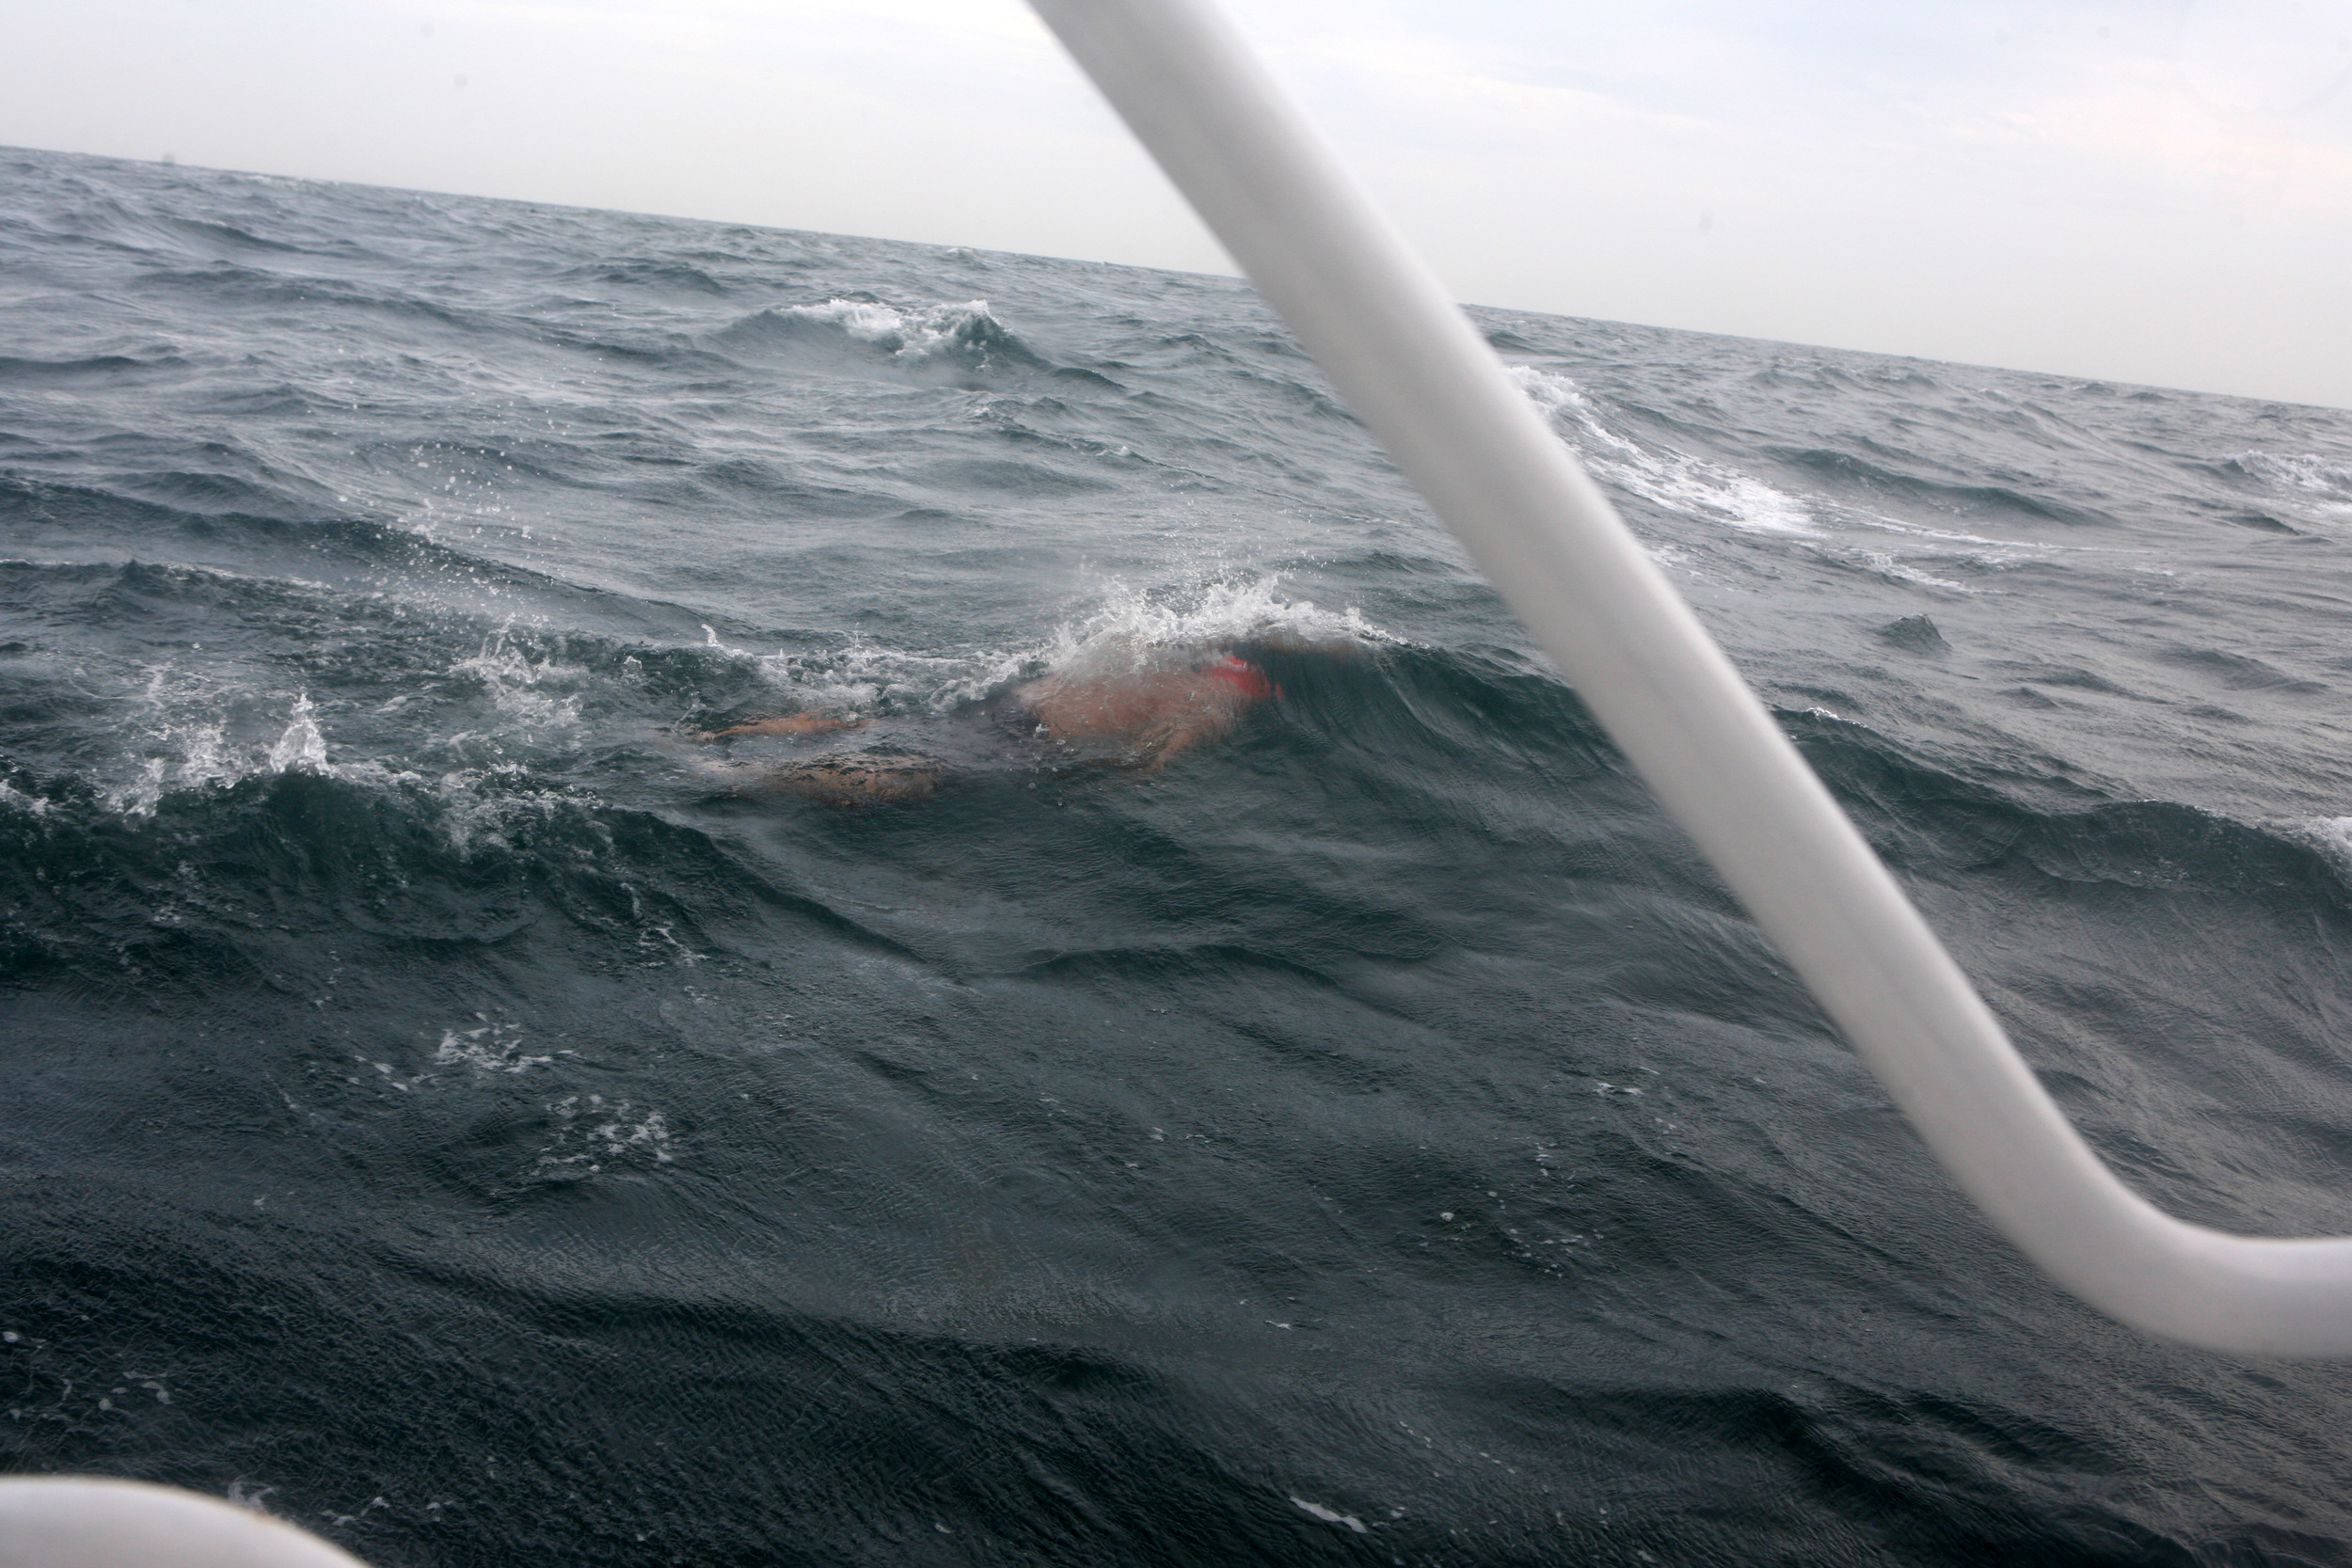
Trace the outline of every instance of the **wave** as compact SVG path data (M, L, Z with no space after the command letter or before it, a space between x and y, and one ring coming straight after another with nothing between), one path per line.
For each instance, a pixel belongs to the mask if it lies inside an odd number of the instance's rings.
M689 902L677 876L707 882L717 849L692 832L493 770L459 775L357 777L296 767L205 790L171 793L148 811L116 816L70 787L47 786L45 813L0 815L15 877L72 889L62 907L19 904L5 937L16 963L96 975L143 970L206 995L251 985L278 908L306 910L305 921L352 934L436 947L496 945L547 917L606 935L627 951L674 953L694 947L719 906ZM174 871L192 861L213 868L198 887ZM736 899L758 896L757 882L736 871Z
M2057 499L2047 494L2007 485L1932 478L1891 466L1893 459L1877 460L1836 449L1777 447L1769 450L1772 457L1842 489L1883 502L1888 499L1922 504L1938 513L1963 517L2014 516L2038 522L2052 521L2079 526L2112 526L2117 519L2099 510Z
M787 703L850 715L938 714L984 698L1018 681L1053 673L1109 673L1148 664L1161 652L1232 648L1328 651L1379 646L1395 641L1353 608L1333 610L1282 594L1279 576L1264 575L1145 590L1111 584L1094 609L1055 626L1039 640L926 653L853 638L824 648L789 648L768 654L734 642L706 626L706 647L757 675L767 688L751 705ZM738 697L735 706L709 715L712 727L755 716Z
M2270 831L2284 838L2304 843L2315 848L2330 862L2348 884L2352 884L2352 816L2329 817L2283 818L2265 824Z
M424 594L352 593L321 582L137 562L0 563L0 612L31 632L0 651L14 694L15 764L76 779L111 811L151 816L168 796L229 788L251 778L306 770L358 779L495 767L558 767L600 734L616 747L653 728L665 705L726 690L730 677L723 662L636 643L530 629ZM127 648L115 642L128 630L139 640Z
M0 385L11 382L66 386L110 386L136 377L143 372L186 370L189 361L167 349L145 356L119 355L93 356L72 359L44 359L0 356Z
M1526 365L1512 365L1509 372L1522 390L1568 437L1590 470L1604 483L1687 517L1756 532L1816 535L1822 531L1804 502L1747 475L1667 448L1655 450L1610 429L1581 388L1566 375Z
M2352 524L2352 459L2322 453L2281 453L2249 451L2233 454L2219 465L2222 473L2251 482L2257 488L2295 508L2307 519L2328 525ZM2252 514L2251 520L2281 529L2289 527L2265 514Z
M836 297L816 304L771 308L740 319L711 335L710 341L729 352L751 351L816 358L823 363L882 366L904 372L941 371L988 374L1049 371L1056 368L1006 327L981 300L901 309L873 298Z
M188 568L102 563L44 566L0 566L7 603L47 602L103 630L109 617L234 613L342 653L306 657L301 680L256 681L236 667L110 658L60 642L11 644L20 704L44 703L58 761L73 753L72 735L107 737L103 757L40 781L20 748L0 808L45 814L63 799L51 784L70 778L89 802L124 816L151 817L168 804L294 773L336 778L356 787L464 789L491 775L594 803L598 774L620 763L638 772L628 795L678 774L661 736L803 709L880 718L939 715L1042 674L1109 673L1152 663L1169 650L1241 649L1272 669L1293 695L1268 714L1278 747L1340 745L1377 772L1451 781L1452 790L1525 787L1531 757L1568 777L1622 770L1606 740L1555 676L1487 655L1420 647L1350 608L1326 609L1263 574L1140 590L1113 585L1091 606L1028 640L924 650L877 641L699 625L694 638L655 643L416 607L376 594L356 600L328 586ZM2328 831L2236 822L2189 806L2090 799L2056 771L2032 787L2063 802L2054 808L1921 761L1861 724L1794 713L1782 715L1840 798L1907 845L1911 864L1962 870L2016 854L2051 875L2137 885L2300 887L2296 899L2342 900L2341 855ZM2273 688L2289 677L2255 662L2185 649L2181 656L2240 685ZM2015 665L2034 681L2131 694L2090 671Z
M735 292L703 268L681 260L638 259L604 261L570 268L557 274L558 280L614 284L663 292L706 295L725 295Z
M942 713L1025 678L1146 664L1167 650L1244 646L1263 653L1377 647L1392 641L1353 610L1329 610L1283 594L1276 578L1220 578L1179 588L1111 589L1089 610L1028 641L930 651L872 641L691 624L693 641L648 641L494 616L414 578L398 594L184 565L0 562L0 610L70 617L74 632L10 645L20 721L40 707L50 731L43 744L114 812L151 816L169 795L230 788L251 779L304 770L361 782L516 767L563 776L603 756L655 761L658 735L805 707L874 717ZM212 641L209 657L128 657L103 641L127 623L147 632L185 624ZM421 561L479 588L482 562L395 534ZM507 573L550 610L564 605L554 587ZM617 622L610 596L582 595L573 604ZM636 605L634 620L662 626L663 606ZM296 670L278 668L286 649L300 649ZM265 629L240 637L233 622Z
M2021 865L2055 881L2100 884L2166 894L2225 894L2296 916L2352 916L2352 882L2327 819L2241 819L2178 801L2113 799L2071 778L2064 770L2012 775L2005 787L1928 758L1859 723L1811 711L1779 715L1813 767L1850 812L1868 827L1881 852L1905 871L1948 878ZM2113 689L2110 684L2078 672L2094 689Z
M2248 451L2230 456L2222 466L2282 491L2317 496L2339 503L2352 503L2352 460L2317 453L2278 453Z

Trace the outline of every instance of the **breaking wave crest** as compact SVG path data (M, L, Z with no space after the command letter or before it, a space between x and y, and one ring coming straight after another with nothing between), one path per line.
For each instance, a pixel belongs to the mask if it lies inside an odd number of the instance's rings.
M832 298L820 303L772 308L739 320L714 335L714 341L727 349L781 352L810 349L837 361L844 358L912 371L939 367L984 373L1045 369L1048 363L1002 325L983 300L901 308L872 299Z
M1523 364L1510 366L1510 374L1533 403L1566 436L1589 469L1605 483L1684 516L1748 531L1811 535L1821 531L1806 506L1797 499L1740 472L1661 446L1655 448L1611 429L1581 388L1566 375Z

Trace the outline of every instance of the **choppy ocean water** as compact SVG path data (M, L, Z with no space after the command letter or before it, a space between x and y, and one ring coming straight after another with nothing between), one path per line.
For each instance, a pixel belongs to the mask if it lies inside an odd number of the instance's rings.
M1241 283L1066 261L6 151L0 180L0 1466L133 1474L253 1498L380 1563L2340 1563L2352 1560L2352 1370L2234 1361L2146 1342L2060 1296L1984 1228L1506 614ZM1477 320L1911 888L2065 1105L2132 1183L2187 1216L2250 1230L2352 1228L2351 413L1483 309ZM737 789L691 733L808 706L917 728L1019 681L1128 647L1239 645L1282 685L1230 736L1150 770L978 767L925 800L852 808Z

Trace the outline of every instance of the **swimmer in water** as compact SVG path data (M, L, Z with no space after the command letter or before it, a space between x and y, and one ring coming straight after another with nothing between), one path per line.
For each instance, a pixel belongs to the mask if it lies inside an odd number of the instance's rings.
M1138 771L1155 770L1184 751L1228 734L1249 709L1280 691L1257 664L1229 652L1198 653L1168 650L1106 670L1079 668L1057 672L959 709L941 725L927 728L920 752L885 745L767 765L730 764L729 770L753 776L749 788L787 791L841 805L921 800L957 772L1009 760L1008 752L1032 767L1091 765ZM877 728L879 721L804 711L730 726L697 737L712 743L762 736L800 737Z

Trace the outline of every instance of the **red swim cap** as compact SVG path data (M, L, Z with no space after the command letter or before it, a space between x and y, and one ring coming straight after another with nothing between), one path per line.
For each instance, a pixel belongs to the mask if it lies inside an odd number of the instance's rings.
M1279 689L1257 667L1235 656L1229 655L1208 668L1206 673L1215 678L1228 682L1254 701L1279 694Z

